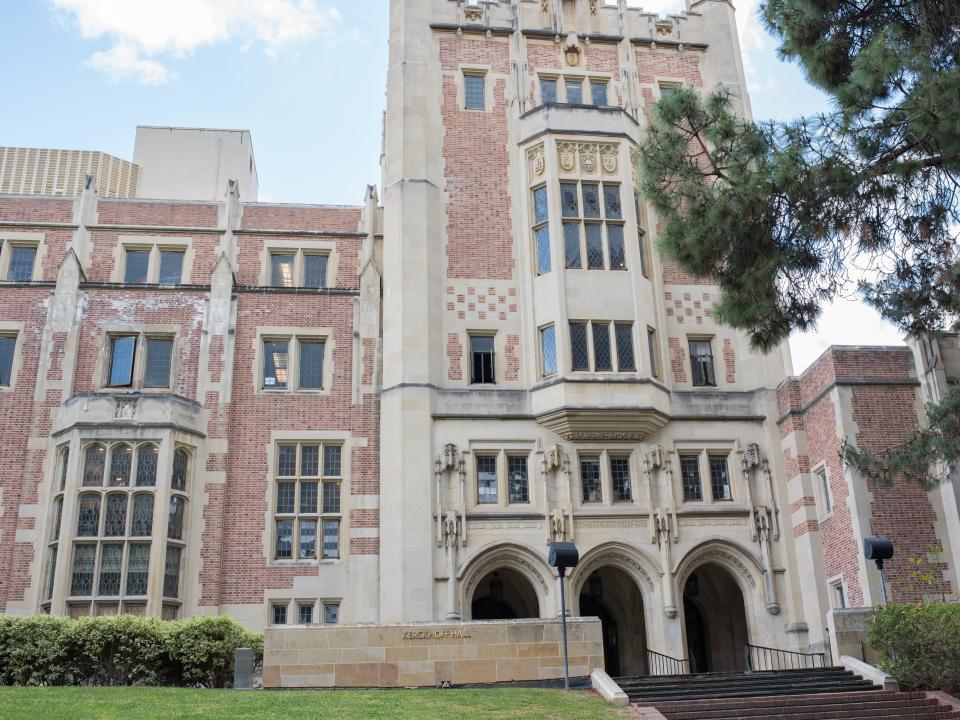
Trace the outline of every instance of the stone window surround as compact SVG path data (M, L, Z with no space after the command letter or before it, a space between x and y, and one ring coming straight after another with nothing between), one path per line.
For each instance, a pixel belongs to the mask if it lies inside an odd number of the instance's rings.
M693 441L675 441L672 454L673 482L673 490L677 504L686 508L707 506L719 503L724 507L739 509L743 508L738 474L734 470L734 464L730 461L737 449L737 442L711 441L707 442ZM680 456L697 456L701 485L702 501L687 501L683 499ZM712 480L709 462L709 456L726 456L731 500L715 500L713 496Z
M828 595L828 607L831 609L842 609L848 607L847 602L847 598L849 597L847 584L842 575L836 575L826 579ZM838 590L842 592L844 601L843 607L838 607Z
M180 335L181 326L177 324L149 324L143 325L123 323L109 323L102 326L97 360L95 364L93 382L98 391L117 393L133 392L147 394L168 394L175 386L174 378L178 377L181 370L181 361L182 339ZM165 387L144 387L146 364L146 342L148 338L169 339L173 341L170 363L170 383ZM109 385L112 353L112 338L126 335L137 335L133 373L133 382L131 386L115 387Z
M275 568L333 566L344 564L349 559L350 510L353 505L350 501L352 448L365 442L362 438L354 439L349 431L291 431L273 430L266 448L266 470L264 488L266 505L262 547L267 566ZM317 526L318 557L309 559L275 559L276 471L278 456L277 448L281 443L324 443L341 445L340 518L340 550L338 558L322 558L322 523ZM267 603L267 613L271 606Z
M571 462L575 467L575 472L570 473L573 486L570 491L576 508L588 509L600 507L615 506L620 507L640 505L639 500L642 496L640 492L640 466L638 465L640 458L633 447L598 445L586 445L577 447ZM583 502L581 468L580 458L586 456L598 456L600 469L601 499L599 502ZM610 457L628 457L629 461L631 501L614 501Z
M190 533L201 525L202 502L190 502L199 492L197 462L200 451L196 444L197 438L174 430L136 429L104 426L74 431L53 439L48 456L54 459L46 473L47 481L37 501L48 509L41 515L46 523L36 531L44 541L36 544L44 558L36 561L46 568L50 558L50 549L56 544L59 548L52 597L48 600L45 593L46 573L42 577L37 593L37 611L48 608L53 615L68 615L72 606L93 603L96 598L69 598L79 496L96 488L82 486L83 456L88 445L99 443L108 446L108 460L104 472L109 469L109 446L117 443L158 445L157 483L153 488L135 486L136 464L131 468L131 485L127 490L131 495L137 492L153 492L154 501L147 597L127 600L132 605L145 605L144 615L160 618L166 610L189 607L195 588L191 580L200 564L201 542L190 542ZM178 599L162 597L167 543L182 547ZM169 500L173 493L186 499L181 540L167 540ZM179 448L187 450L189 458L185 491L172 491L173 452ZM52 540L55 500L64 497L59 538ZM59 490L60 457L65 450L69 452L64 491ZM99 598L105 602L124 602L120 597ZM101 491L105 497L112 489L103 485ZM128 517L132 510L131 504L127 509ZM101 518L105 509L102 503Z
M0 281L5 282L16 282L7 280L12 254L12 248L17 247L36 247L36 253L33 266L31 281L37 281L42 279L41 274L42 263L47 250L44 233L36 232L18 232L4 230L0 232Z
M560 350L560 338L558 337L557 326L553 321L537 326L537 345L538 367L539 375L540 379L558 376L561 371L560 359L561 355ZM553 329L554 343L554 358L555 370L548 372L546 370L544 360L544 343L545 331L551 328Z
M150 255L148 269L148 282L143 284L130 284L133 287L158 283L160 259L159 254L161 250L184 251L184 256L181 271L181 284L189 284L192 276L192 271L195 255L192 238L187 236L141 235L119 235L114 250L114 267L110 279L112 283L123 284L126 264L126 250L150 250Z
M632 319L614 320L599 319L589 320L574 318L569 318L567 337L570 338L569 325L576 324L585 324L587 328L586 332L587 338L588 369L573 369L572 337L570 350L571 374L619 374L635 374L639 372L640 360L637 353L636 324ZM610 339L609 349L611 364L611 370L594 370L595 362L593 327L594 323L606 325ZM615 325L631 325L631 338L635 367L623 370L619 370L619 355Z
M25 331L25 325L23 322L11 321L0 321L0 336L16 338L12 363L10 373L10 380L9 385L0 385L0 394L7 393L13 393L16 389L16 384L23 357L23 347Z
M471 441L469 450L463 453L469 464L467 471L468 475L467 507L468 511L495 512L508 509L515 511L519 508L534 508L538 501L538 485L534 480L537 473L534 461L535 442L518 440L513 442L491 441ZM496 457L497 489L497 503L478 503L479 488L475 458L479 456ZM508 457L527 457L528 502L516 503L509 503Z
M583 85L582 95L584 100L588 99L592 100L591 89L589 83L593 81L607 83L607 107L617 107L609 104L615 99L612 84L616 77L613 73L608 73L587 71L577 68L566 68L562 69L550 68L536 68L535 94L538 107L544 105L541 92L540 79L552 79L557 81L557 103L566 103L566 79L580 81ZM591 105L592 103L582 102L581 105Z
M332 392L335 342L333 338L333 328L281 326L257 326L254 340L253 367L253 392L258 395L307 396L330 396ZM288 347L289 369L291 380L285 389L271 389L263 386L264 359L264 341L292 341L296 339L324 341L322 388L316 389L302 389L298 388L299 378L299 357L297 349Z
M656 379L661 379L663 366L660 345L659 335L656 329L648 325L646 329L647 349L648 361L651 365L650 372L652 377Z
M342 613L343 599L336 597L308 597L298 596L288 597L270 598L266 601L265 622L265 627L277 627L273 622L273 608L277 606L287 606L287 622L282 627L310 627L320 625L331 625L324 622L325 607L329 605L337 605ZM313 605L313 622L308 625L299 624L299 605ZM338 612L338 624L340 624Z
M689 384L695 388L702 388L711 389L719 387L720 383L720 377L717 366L717 354L714 341L716 340L716 336L711 334L697 333L686 334L687 345L686 350L686 362L689 363L690 377ZM694 383L693 353L691 343L696 342L708 343L710 347L712 371L713 371L713 384L706 383L698 385Z
M492 65L461 63L456 78L456 97L458 109L463 112L484 113L492 113L494 105L494 88L496 81L492 73ZM484 77L484 108L466 108L466 102L465 82L464 77L470 75Z
M506 382L506 334L500 332L494 328L474 328L466 329L466 342L462 343L463 347L462 365L464 382L473 390L496 389ZM474 337L492 337L494 341L494 383L476 383L472 382L473 360L470 340Z
M337 279L340 257L335 240L310 240L293 238L265 239L261 249L259 283L261 287L272 287L272 269L271 256L277 254L295 254L294 271L296 282L294 287L303 288L303 255L308 254L327 255L327 267L326 288L337 288Z
M830 487L830 469L825 459L814 466L810 472L814 487L813 491L815 499L817 516L818 522L826 521L832 517L835 505L835 501L832 490ZM825 475L826 481L826 487L821 483L820 476L821 472ZM830 494L828 498L823 497L825 492ZM828 501L831 509L827 510Z

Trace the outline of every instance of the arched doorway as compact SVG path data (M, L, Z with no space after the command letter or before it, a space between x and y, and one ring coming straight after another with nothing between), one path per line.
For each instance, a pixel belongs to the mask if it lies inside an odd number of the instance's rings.
M500 568L486 574L476 586L471 603L471 619L476 620L486 620L536 618L540 616L538 598L534 589L526 578L515 570L508 568Z
M603 566L592 571L582 583L579 592L579 615L586 617L599 617L603 632L604 657L606 672L612 676L629 676L646 674L646 643L643 600L639 589L634 581L627 573L613 566Z
M707 563L698 567L688 576L683 589L684 625L688 655L691 660L691 668L696 672L719 672L742 671L746 669L744 649L748 642L747 622L744 600L740 587L728 571L715 563Z

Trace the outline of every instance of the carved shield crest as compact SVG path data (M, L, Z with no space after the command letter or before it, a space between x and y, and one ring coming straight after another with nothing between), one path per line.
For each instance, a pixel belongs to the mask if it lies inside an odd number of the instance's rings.
M531 166L531 170L534 175L538 176L542 175L545 169L545 160L542 144L533 149L529 153L529 158Z
M576 146L572 143L562 143L559 148L559 160L560 166L564 171L569 172L574 170L576 162Z
M601 162L604 172L611 174L616 172L618 167L617 154L617 150L615 146L605 146L601 155Z
M597 148L593 145L582 145L580 148L580 160L582 170L587 173L592 173L596 171L597 167Z

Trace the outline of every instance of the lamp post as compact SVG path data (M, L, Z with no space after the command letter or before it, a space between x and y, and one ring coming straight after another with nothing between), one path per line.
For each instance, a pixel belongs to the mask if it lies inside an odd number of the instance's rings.
M549 547L548 560L549 565L557 569L560 580L560 589L564 671L564 689L569 691L569 669L565 593L565 579L566 569L575 567L579 561L579 554L575 544L568 542L552 542Z
M877 537L873 537L864 539L864 555L866 559L875 561L879 570L884 604L888 604L887 592L884 571L884 561L893 557L894 551L893 545L891 541L885 538Z

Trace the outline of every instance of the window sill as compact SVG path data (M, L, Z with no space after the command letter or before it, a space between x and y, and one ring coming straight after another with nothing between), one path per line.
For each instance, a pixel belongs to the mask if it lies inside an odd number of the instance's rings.
M325 559L303 559L295 560L275 559L268 562L268 567L313 567L321 565L335 565L341 563L344 558L327 558Z

